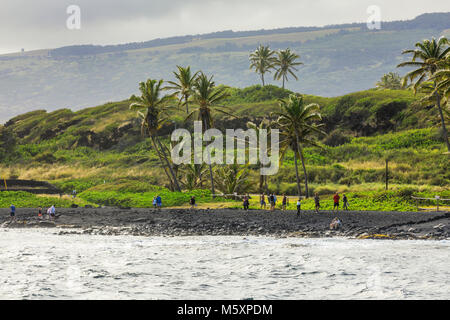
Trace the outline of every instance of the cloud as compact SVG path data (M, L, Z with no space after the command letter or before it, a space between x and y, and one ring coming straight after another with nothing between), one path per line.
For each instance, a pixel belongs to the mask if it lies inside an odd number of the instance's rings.
M379 0L375 3L371 0L277 0L126 0L5 0L1 0L0 7L0 52L18 51L22 48L31 49L55 47L74 44L112 44L137 41L144 41L159 37L203 33L225 30L244 30L267 29L294 26L316 26L352 22L365 22L368 16L366 10L368 6L375 4L380 6L383 21L409 19L425 12L450 11L450 6L447 0L435 0L424 3L418 0L403 1ZM73 3L81 8L81 30L67 30L66 25L67 14L65 9Z

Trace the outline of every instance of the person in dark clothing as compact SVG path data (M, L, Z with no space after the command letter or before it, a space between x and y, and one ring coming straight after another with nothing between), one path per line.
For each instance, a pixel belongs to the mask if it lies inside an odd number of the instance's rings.
M300 216L301 208L301 198L298 198L297 203L297 216Z
M13 203L12 205L11 203L10 210L10 221L11 223L14 219L15 221L15 214L16 208Z
M193 209L196 205L196 201L194 196L192 196L190 200L191 209Z
M273 194L270 194L270 209L273 211L275 208L275 198Z
M248 195L245 195L243 198L243 206L244 210L248 210L249 208L249 199Z
M344 208L347 212L349 209L348 204L348 200L345 194L343 194L343 210Z
M265 194L263 194L265 193L261 194L260 199L260 208L263 209L263 208L266 209L266 207Z
M283 193L282 204L282 210L286 210L286 207L288 203L288 199L286 195L284 194Z
M318 193L315 193L314 199L315 205L315 212L318 213L319 213L320 205L320 199L318 195Z

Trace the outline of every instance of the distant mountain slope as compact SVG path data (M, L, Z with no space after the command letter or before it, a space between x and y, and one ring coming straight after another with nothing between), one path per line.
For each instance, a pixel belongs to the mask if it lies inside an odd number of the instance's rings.
M176 65L191 65L193 69L200 69L209 74L214 74L216 82L234 86L243 87L260 82L258 76L249 69L248 55L259 43L268 44L275 49L289 47L299 53L304 64L299 71L299 81L289 81L286 87L294 91L325 96L335 96L372 87L382 74L394 70L396 65L402 60L401 51L412 46L417 41L434 36L438 37L450 29L450 13L423 14L413 20L382 23L382 30L370 31L363 23L334 26L290 28L242 32L225 31L211 34L177 37L113 46L72 46L49 50L34 51L23 54L0 55L0 122L22 113L36 109L53 110L64 107L75 109L128 97L137 91L137 83L149 77L171 79Z

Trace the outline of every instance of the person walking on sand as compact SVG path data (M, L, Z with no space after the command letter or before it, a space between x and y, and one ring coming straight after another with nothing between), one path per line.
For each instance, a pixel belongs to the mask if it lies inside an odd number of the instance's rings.
M154 197L152 203L154 208L156 208L156 203L157 205L156 201L156 197Z
M50 212L50 217L53 219L55 219L56 214L56 210L54 205L53 205L49 208Z
M336 214L338 212L339 208L339 203L340 197L337 191L333 197L334 204L333 208L333 212L336 211Z
M270 209L272 212L275 208L275 199L273 194L270 194Z
M193 209L194 209L194 208L196 205L195 201L195 197L193 196L191 196L190 203L191 207L189 208Z
M297 203L297 217L301 216L300 215L301 209L301 198L298 198Z
M11 223L14 219L15 221L15 214L16 208L14 204L11 204L10 209L10 221Z
M162 198L158 195L156 198L156 204L158 209L161 209L162 205Z
M260 209L264 209L262 208L266 209L266 206L265 195L263 192L260 196Z
M318 193L316 192L314 197L315 207L315 212L318 213L319 213L320 205L320 199Z
M38 218L41 218L42 216L42 208L40 207L38 207Z
M273 194L274 204L274 210L276 208L276 204L277 200L276 194Z
M243 200L243 206L244 210L248 210L249 206L249 199L247 195L244 195Z
M343 194L343 210L344 208L347 212L349 209L348 204L348 200L345 194Z
M286 210L286 207L288 203L288 199L286 195L284 194L283 193L282 204L282 210Z

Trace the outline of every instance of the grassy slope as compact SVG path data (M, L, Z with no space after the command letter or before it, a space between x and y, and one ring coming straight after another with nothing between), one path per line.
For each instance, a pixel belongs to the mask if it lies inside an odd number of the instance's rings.
M436 112L420 106L410 91L370 90L333 98L307 96L306 101L320 103L326 124L337 136L344 137L347 142L334 146L324 145L324 149L310 148L305 149L307 167L312 190L322 195L326 195L336 191L351 193L354 205L365 204L376 210L381 208L410 210L413 205L394 195L389 195L387 200L375 201L373 192L383 190L384 184L385 156L390 155L390 182L393 189L402 190L406 188L412 192L421 192L425 195L439 193L444 195L450 184L449 160L438 134ZM129 101L121 101L74 112L64 109L52 112L36 111L13 118L7 127L17 138L16 154L11 158L3 160L0 169L2 177L19 177L25 179L49 180L68 192L76 189L86 201L109 205L149 206L155 193L162 193L168 205L181 205L189 200L189 194L170 194L164 189L153 189L152 185L165 185L166 180L148 140L140 136L136 115L128 109ZM281 98L290 93L275 87L261 88L257 86L241 89L229 88L230 96L225 104L243 119L236 122L220 115L217 120L222 126L243 127L248 120L258 121L278 108L275 98ZM376 117L378 112L391 105L393 101L403 101L407 107L394 114L389 134L376 133L360 137L361 132L352 129L352 123L344 116L363 107L368 113L361 122L371 123L377 131L383 132L386 124ZM288 153L278 174L269 178L269 190L279 193L296 194L293 154ZM184 113L180 110L171 114L179 126L183 125ZM209 196L201 192L197 195L199 203L209 201ZM250 178L257 186L258 176L257 170L252 170ZM356 201L356 193L368 199ZM126 128L121 134L118 128ZM168 134L171 128L163 128ZM306 208L311 205L306 201ZM323 142L331 139L326 137Z

